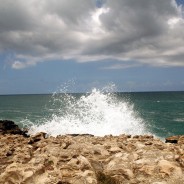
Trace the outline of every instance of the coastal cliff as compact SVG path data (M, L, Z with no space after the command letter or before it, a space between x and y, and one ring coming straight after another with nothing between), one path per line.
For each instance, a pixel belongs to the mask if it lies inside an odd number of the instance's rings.
M138 183L157 184L184 184L184 136L178 136L167 139L166 143L150 135L136 135L138 136L124 135L114 136L108 135L103 137L99 137L87 134L83 135L74 134L72 135L64 135L55 137L49 136L44 133L39 133L33 136L26 136L25 132L14 131L6 131L2 127L2 120L0 123L0 183L5 184L90 184L134 184Z

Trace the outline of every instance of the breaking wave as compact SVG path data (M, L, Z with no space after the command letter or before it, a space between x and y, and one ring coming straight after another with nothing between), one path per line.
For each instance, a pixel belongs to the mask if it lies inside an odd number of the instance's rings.
M108 88L105 88L105 90L99 90L95 88L90 92L82 95L70 94L66 93L62 94L55 93L52 98L53 108L48 109L53 112L51 117L47 117L36 125L35 124L30 127L29 132L30 134L34 134L38 132L45 132L50 135L54 136L68 134L91 134L99 136L109 135L110 134L114 135L127 134L143 134L148 133L143 120L134 109L132 104L127 101L117 97L119 96L116 93L108 92ZM112 90L111 86L109 91L113 91Z

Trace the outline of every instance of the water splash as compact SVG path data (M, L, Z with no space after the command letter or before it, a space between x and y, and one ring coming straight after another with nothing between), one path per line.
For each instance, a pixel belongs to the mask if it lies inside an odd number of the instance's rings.
M68 134L81 134L86 133L95 135L100 136L112 134L113 135L117 135L125 133L128 134L143 134L148 133L145 127L144 122L138 115L134 110L133 105L117 97L118 96L111 92L109 92L107 87L103 90L99 90L94 88L91 93L86 93L88 94L78 96L70 94L53 94L53 105L57 109L53 113L51 117L44 120L44 123L37 125L32 125L28 133L33 134L43 131L53 136ZM108 88L112 91L113 86L112 85Z

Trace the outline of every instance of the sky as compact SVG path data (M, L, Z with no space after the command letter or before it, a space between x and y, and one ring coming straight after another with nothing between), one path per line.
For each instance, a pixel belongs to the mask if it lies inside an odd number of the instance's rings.
M0 94L14 94L51 93L58 90L62 91L67 86L69 92L89 92L92 88L96 88L100 89L111 84L115 85L117 91L127 92L134 91L184 91L184 0L74 0L0 0Z

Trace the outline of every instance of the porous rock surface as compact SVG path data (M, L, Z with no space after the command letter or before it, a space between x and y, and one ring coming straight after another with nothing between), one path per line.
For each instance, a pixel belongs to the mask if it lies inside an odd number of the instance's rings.
M179 141L175 144L167 143L163 143L162 141L151 136L134 136L126 135L97 137L90 135L69 135L53 137L49 137L44 133L40 133L30 137L24 137L23 135L13 134L8 134L0 135L0 183L3 184L134 184L138 183L157 184L184 184L184 146L183 142Z

